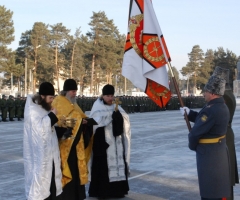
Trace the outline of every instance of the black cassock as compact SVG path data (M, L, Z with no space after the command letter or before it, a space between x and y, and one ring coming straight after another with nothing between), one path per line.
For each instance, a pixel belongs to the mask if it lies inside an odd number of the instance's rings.
M127 194L128 194L129 188L127 177L128 172L125 157L123 152L124 161L125 165L125 172L126 180L111 182L109 182L108 170L107 157L107 148L110 146L106 142L105 138L105 134L104 127L98 127L95 132L93 142L93 154L91 170L91 180L89 188L89 197L112 198L122 197ZM115 136L122 134L123 130L123 119L121 114L119 111L115 112L114 110L113 119L113 131Z
M64 186L63 191L61 195L62 200L81 200L86 199L86 195L85 186L80 184L79 171L77 162L78 160L77 156L76 147L79 141L82 133L82 130L84 130L84 140L85 148L87 147L89 141L86 141L89 139L85 139L86 137L89 138L91 137L90 133L91 135L92 126L87 126L82 124L79 129L72 145L69 155L68 160L68 164L71 172L72 178L72 180ZM64 132L68 129L60 127L56 127L58 138L62 137Z

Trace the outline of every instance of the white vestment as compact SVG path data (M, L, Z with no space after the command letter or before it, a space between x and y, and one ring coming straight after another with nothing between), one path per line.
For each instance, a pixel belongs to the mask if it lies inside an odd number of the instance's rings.
M54 161L55 169L56 197L62 192L62 185L61 181L62 177L60 165L60 156L57 136L54 127L51 127L51 120L49 116L48 117L49 112L42 108L42 106L35 104L32 100L32 96L28 95L25 107L24 114L24 125L23 148L24 167L25 175L25 192L27 200L43 200L50 196L50 188L53 166Z
M123 157L123 152L125 153L125 157L127 165L129 168L130 160L130 147L131 133L129 117L125 111L119 106L118 108L122 116L124 121L123 128L123 134L114 138L112 131L112 115L115 108L115 104L109 105L103 103L103 101L98 98L94 103L89 117L94 119L98 124L93 126L93 130L94 134L98 127L104 127L105 133L105 139L109 146L107 149L107 159L109 179L110 182L126 180L125 171L125 167ZM91 180L91 159L89 162L89 180Z

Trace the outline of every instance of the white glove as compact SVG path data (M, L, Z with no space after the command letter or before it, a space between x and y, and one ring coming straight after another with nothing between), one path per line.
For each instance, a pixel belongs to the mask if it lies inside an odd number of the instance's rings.
M183 116L184 116L185 112L184 110L186 110L187 116L189 114L190 110L188 107L180 107L180 111Z

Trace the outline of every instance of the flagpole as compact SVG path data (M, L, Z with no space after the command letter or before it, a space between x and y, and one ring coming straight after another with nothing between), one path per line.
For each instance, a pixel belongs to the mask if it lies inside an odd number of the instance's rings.
M133 0L130 0L129 9L128 24L129 22L131 13L131 9L133 2Z
M184 104L182 100L178 85L177 84L175 77L173 73L171 63L169 62L167 62L169 69L171 73L171 77L176 91L177 93L178 98L180 102L181 107L184 107ZM186 110L183 111L185 111L184 116L184 117L186 121L187 126L189 131L191 130L191 126L187 116Z

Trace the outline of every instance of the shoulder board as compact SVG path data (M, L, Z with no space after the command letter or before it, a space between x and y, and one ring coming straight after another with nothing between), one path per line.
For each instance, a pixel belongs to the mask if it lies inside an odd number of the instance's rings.
M215 104L211 104L207 106L205 107L208 108L209 108Z

